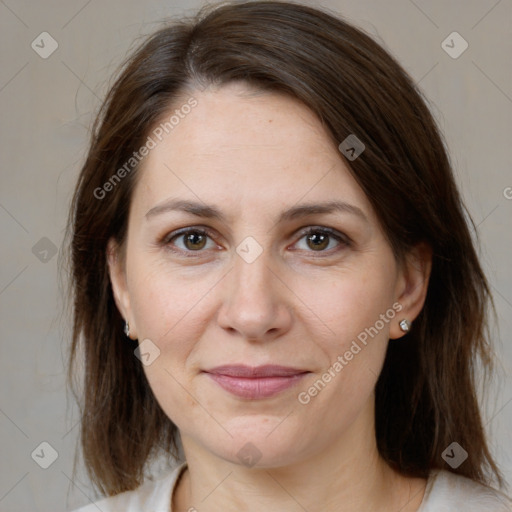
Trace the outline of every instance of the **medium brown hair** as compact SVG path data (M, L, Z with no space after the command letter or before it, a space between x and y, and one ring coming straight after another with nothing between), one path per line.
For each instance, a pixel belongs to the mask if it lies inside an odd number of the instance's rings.
M457 190L444 142L420 91L399 64L374 40L339 17L304 5L286 2L258 1L232 3L202 10L195 18L170 22L149 37L125 62L94 123L89 151L73 197L68 226L74 317L68 372L71 389L78 355L83 359L82 391L73 391L81 409L81 447L90 479L107 496L138 487L144 479L145 468L158 453L176 454L178 430L158 405L134 351L138 343L123 335L123 320L114 302L106 258L107 242L113 237L122 248L126 236L129 208L139 165L117 182L107 198L97 199L95 194L144 143L152 129L183 93L241 80L258 90L285 93L306 105L319 117L336 146L352 133L367 146L356 160L345 163L369 199L398 262L419 242L427 242L433 250L432 270L424 307L407 335L390 342L383 369L376 386L376 433L379 452L389 465L405 475L426 477L433 468L449 469L441 456L444 450L456 440L470 455L454 472L485 484L495 479L502 487L504 482L488 448L478 402L477 364L490 375L492 368L488 313L495 310L488 283L482 271L469 227L473 223Z

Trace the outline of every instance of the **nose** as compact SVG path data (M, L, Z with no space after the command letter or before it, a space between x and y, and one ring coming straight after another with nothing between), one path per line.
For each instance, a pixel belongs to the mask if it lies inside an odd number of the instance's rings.
M275 271L270 268L271 263L265 254L269 251L264 251L255 261L248 263L236 253L234 257L234 266L225 278L225 285L223 289L223 301L218 314L218 322L221 327L232 334L237 333L240 337L250 341L267 341L277 338L290 329L292 322L292 311L289 299L291 292Z

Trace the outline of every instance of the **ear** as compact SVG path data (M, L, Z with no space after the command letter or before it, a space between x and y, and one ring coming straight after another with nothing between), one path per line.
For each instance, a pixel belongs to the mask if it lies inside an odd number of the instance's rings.
M129 294L127 286L125 266L125 261L120 252L120 248L113 238L108 241L107 248L107 258L108 270L113 292L114 299L117 307L123 318L129 323L130 329L130 339L137 339L135 322L131 310Z
M414 247L406 256L404 263L400 269L395 294L396 300L402 307L396 318L390 328L390 339L397 339L406 334L399 326L399 322L403 319L405 319L412 323L422 310L426 297L427 293L432 264L432 248L425 242L421 242Z

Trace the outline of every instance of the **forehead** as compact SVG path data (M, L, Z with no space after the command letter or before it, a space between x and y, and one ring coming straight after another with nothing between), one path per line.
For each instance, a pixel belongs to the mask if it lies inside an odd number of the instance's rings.
M189 156L221 157L226 151L235 159L237 150L242 155L238 158L243 158L243 153L257 153L259 159L274 158L297 158L306 154L311 157L328 150L333 151L333 145L316 115L302 103L284 94L256 91L243 84L235 83L201 92L197 91L191 93L198 104L188 113L181 118L169 133L164 135L163 143L158 145L161 151L154 151L148 160L150 162L162 152L175 150L178 144L183 149L190 149L185 153ZM170 109L170 113L177 110L186 103L188 97L185 96ZM296 150L301 148L300 155Z
M231 84L217 89L195 91L176 102L163 119L167 119L192 97L197 101L196 106L180 117L144 159L134 199L145 211L168 197L184 196L191 199L221 204L270 209L302 201L339 200L349 201L356 204L371 218L371 207L365 195L349 171L335 144L316 115L299 101L281 94L257 92L242 84Z

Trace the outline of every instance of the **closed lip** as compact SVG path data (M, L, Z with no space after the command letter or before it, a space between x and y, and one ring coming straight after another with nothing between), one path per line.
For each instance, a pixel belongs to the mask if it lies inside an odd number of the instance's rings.
M304 370L290 367L274 365L251 366L243 365L224 365L205 371L206 375L213 380L223 389L233 395L243 399L252 400L260 400L272 397L296 385L300 380L306 376L309 372Z
M291 367L276 365L248 366L246 365L225 365L206 370L204 372L216 375L222 375L230 377L247 378L254 378L252 379L275 377L289 377L306 373L308 373L308 370L300 369Z

